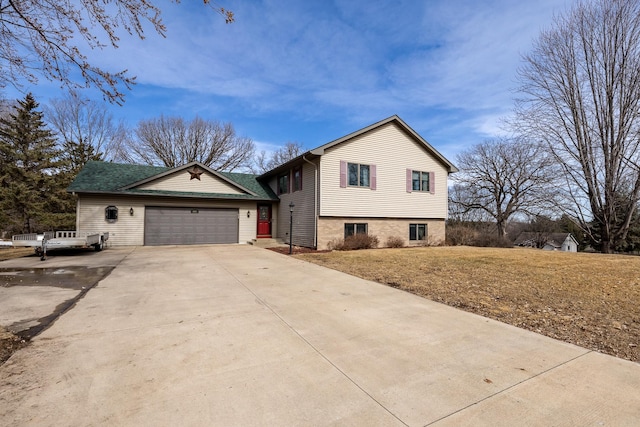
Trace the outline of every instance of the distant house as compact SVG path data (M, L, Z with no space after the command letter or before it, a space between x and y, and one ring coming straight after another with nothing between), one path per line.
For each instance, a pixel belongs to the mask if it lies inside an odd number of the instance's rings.
M376 234L383 246L388 237L401 237L408 245L444 241L448 202L447 176L457 171L456 167L397 116L393 116L309 151L262 175L218 172L196 162L175 168L93 162L87 164L67 190L77 195L77 229L110 231L110 242L115 245L147 245L225 243L243 243L255 239L276 237L289 243L290 204L293 204L293 245L326 249L330 241L358 233Z
M578 248L578 243L571 233L553 233L531 232L523 232L518 237L514 243L514 245L524 247L540 248L544 250L555 251L577 252Z

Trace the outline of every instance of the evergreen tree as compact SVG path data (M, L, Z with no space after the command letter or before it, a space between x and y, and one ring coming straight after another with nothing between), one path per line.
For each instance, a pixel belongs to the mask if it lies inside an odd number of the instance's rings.
M56 141L53 134L47 127L43 120L43 113L37 110L38 104L32 95L28 94L24 100L19 100L17 106L8 116L0 118L0 210L4 213L1 226L4 231L28 233L38 231L47 226L43 221L52 202L59 193L60 186L56 179L61 165L59 158L60 152L56 147Z
M88 161L98 161L103 160L103 153L96 151L93 145L87 143L81 139L78 141L64 141L62 145L62 150L63 152L62 157L65 161L65 171L71 175L71 181L76 176Z

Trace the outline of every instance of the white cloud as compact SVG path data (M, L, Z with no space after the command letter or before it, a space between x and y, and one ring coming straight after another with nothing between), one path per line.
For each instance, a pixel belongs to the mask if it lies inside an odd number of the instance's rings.
M135 89L124 109L137 108L136 115L158 116L158 112L187 116L199 115L238 122L240 118L272 118L275 126L287 115L290 121L341 121L348 124L336 126L350 131L397 113L431 142L443 141L452 150L500 133L500 118L511 112L516 70L520 62L520 54L528 51L541 28L550 24L553 12L561 10L569 0L542 0L535 2L518 2L510 0L431 0L427 2L372 0L338 0L318 2L303 2L295 0L264 0L230 5L236 15L235 24L225 25L223 18L203 7L202 2L165 3L164 17L168 30L164 39L148 28L145 41L123 36L119 50L92 51L90 59L113 71L125 69L138 76L139 87ZM147 96L153 100L163 99L163 105L148 104L148 110L140 110ZM290 139L317 140L292 132ZM279 145L261 142L265 148Z

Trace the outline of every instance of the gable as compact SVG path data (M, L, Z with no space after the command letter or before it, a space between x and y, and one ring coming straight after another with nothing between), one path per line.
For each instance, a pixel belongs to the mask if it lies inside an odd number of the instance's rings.
M379 132L383 129L387 129L393 126L395 130L403 134L407 139L412 141L429 154L429 156L439 163L446 169L448 173L454 173L459 170L423 138L396 115L395 115L352 133L315 149L310 151L311 154L321 156L325 154L330 149L343 146L352 142ZM381 140L380 143L384 144L385 140ZM373 142L377 142L374 137Z
M445 218L447 213L447 180L450 169L429 151L423 144L396 122L391 121L354 136L340 143L325 148L320 160L320 214L324 216L379 217L410 218ZM346 168L349 164L368 167L370 175L369 185L360 186L346 185ZM428 174L430 186L426 191L407 191L408 186L407 182L411 183L411 174L407 180L408 171L416 171Z
M323 157L328 152L337 148L343 148L364 137L369 137L373 134L379 133L380 130L394 126L397 131L401 133L409 140L411 140L425 152L435 161L441 165L438 166L445 169L447 174L458 172L458 169L423 138L411 128L398 116L394 115L364 128L330 142L308 151L291 160L264 173L258 177L259 180L266 179L290 170L292 166ZM381 141L383 145L387 142Z
M401 160L402 166L420 170L446 170L439 160L434 157L422 144L394 123L388 123L367 132L356 136L340 144L335 145L326 149L320 162L326 161L337 157L347 161L353 161L373 163L378 163L384 160L384 163L393 163L394 159Z
M148 190L159 191L201 193L224 194L248 194L248 193L216 176L207 171L200 170L202 173L198 175L199 179L192 176L190 169L183 169L130 188L133 190Z

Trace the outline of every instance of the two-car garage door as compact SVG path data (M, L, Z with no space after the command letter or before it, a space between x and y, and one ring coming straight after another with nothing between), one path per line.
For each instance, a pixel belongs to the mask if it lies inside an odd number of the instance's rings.
M238 231L239 213L238 209L224 209L168 207L145 207L145 245L179 245L225 243L238 243Z

